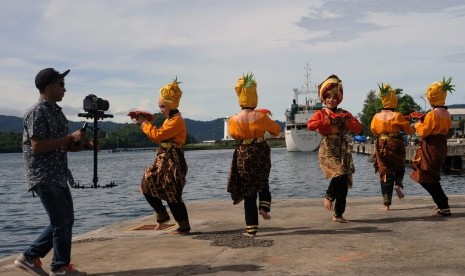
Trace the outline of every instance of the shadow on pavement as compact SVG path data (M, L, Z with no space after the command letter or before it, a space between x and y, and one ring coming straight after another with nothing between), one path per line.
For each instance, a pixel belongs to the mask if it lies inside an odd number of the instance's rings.
M263 270L262 266L256 265L251 265L245 264L243 265L233 265L213 267L206 265L190 265L170 267L158 268L150 268L133 270L125 271L119 271L104 273L90 274L96 276L142 276L165 275L193 275L214 274L220 272L226 271L239 272L259 272Z

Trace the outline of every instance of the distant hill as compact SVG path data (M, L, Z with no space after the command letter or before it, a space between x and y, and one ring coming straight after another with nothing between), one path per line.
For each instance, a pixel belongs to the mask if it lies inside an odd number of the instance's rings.
M207 140L220 140L223 138L224 130L224 118L220 118L210 121L203 121L193 120L185 118L186 125L188 133L200 142ZM0 132L7 132L22 133L22 118L13 116L0 115ZM98 125L100 129L109 132L127 125L127 123L117 123L105 121L99 121ZM70 130L79 129L82 125L84 121L76 122L70 121L69 126ZM284 123L279 121L276 122L284 129Z
M23 119L19 117L12 116L0 115L0 131L3 132L23 132L22 127Z
M226 118L221 118L210 121L203 121L193 120L185 118L185 121L188 133L194 137L194 138L200 142L208 140L220 140L223 138L224 130L224 119Z
M22 126L23 122L23 118L12 116L0 115L0 132L22 132L23 130ZM125 124L103 121L99 121L98 125L100 129L107 131L111 131L116 129L120 127ZM80 122L76 122L70 121L69 124L69 130L77 129L81 128L84 122L84 120Z

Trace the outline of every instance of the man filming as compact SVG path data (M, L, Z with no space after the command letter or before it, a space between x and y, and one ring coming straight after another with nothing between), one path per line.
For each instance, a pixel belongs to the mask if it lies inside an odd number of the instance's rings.
M81 151L84 147L83 138L84 134L80 129L69 134L68 121L62 111L61 107L57 105L63 98L66 91L64 79L70 70L60 73L52 68L47 68L40 71L35 78L35 84L40 93L39 101L32 106L25 114L23 120L23 148L25 172L29 190L38 195L51 222L29 247L15 260L15 265L33 275L49 275L42 267L40 259L53 249L54 255L52 259L50 275L87 275L87 273L78 271L70 262L72 235L72 228L74 221L74 213L72 197L68 185L75 185L67 163L67 151ZM92 148L94 144L88 143L87 148Z

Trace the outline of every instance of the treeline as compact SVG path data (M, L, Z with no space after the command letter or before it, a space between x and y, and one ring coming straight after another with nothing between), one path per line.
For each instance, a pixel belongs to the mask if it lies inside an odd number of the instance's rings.
M155 147L156 145L153 141L149 140L145 134L140 130L140 126L135 124L122 124L122 126L116 129L110 131L100 130L98 132L98 142L101 149L128 148ZM0 153L21 152L22 150L22 133L14 132L0 132ZM187 138L187 143L197 143L196 139L188 133ZM93 138L93 131L89 128L86 132L86 139L90 139ZM152 123L157 126L161 126L164 118L158 117L159 119Z
M364 104L362 112L358 114L359 119L362 125L362 129L363 135L368 136L374 138L372 133L370 129L371 122L373 118L376 113L381 111L383 107L380 99L377 94L377 91L371 90L367 95ZM396 111L404 115L408 115L415 111L425 111L415 102L411 96L407 94L403 94L403 89L395 89L398 100L398 105Z
M0 153L22 152L22 133L10 132L0 132Z

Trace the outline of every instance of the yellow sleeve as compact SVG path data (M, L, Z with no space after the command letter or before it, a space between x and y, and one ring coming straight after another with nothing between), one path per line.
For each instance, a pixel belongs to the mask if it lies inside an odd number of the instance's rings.
M370 125L370 129L372 133L376 136L380 135L379 134L378 127L378 121L376 117L376 113L372 120Z
M443 114L436 114L435 110L427 113L425 117L423 122L418 122L415 126L416 131L419 136L423 138L427 137L427 136L440 134L447 135L451 124L450 116L449 113Z
M431 118L431 114L427 114L425 117L423 122L418 122L415 124L415 128L418 136L424 138L430 135L432 130L433 126Z
M401 113L397 113L396 120L399 127L405 134L410 135L414 133L415 131L415 129L411 126L409 121L405 120L405 118Z
M162 141L170 139L174 139L175 142L180 143L178 137L183 135L183 119L178 116L170 119L166 119L163 124L160 128L158 128L150 123L146 122L141 125L141 130L153 141L158 143ZM182 144L186 143L184 141Z
M270 134L274 136L278 136L280 134L281 130L281 129L280 125L273 120L267 116L265 115L264 125L265 131L269 132Z
M266 115L264 115L256 121L252 122L238 122L231 117L228 121L228 129L230 134L232 138L237 139L243 139L259 137L263 136L266 131L275 136L280 134L281 130L280 126L274 121Z
M238 139L238 134L239 132L237 128L237 123L231 118L228 119L228 129L229 133L233 139Z

